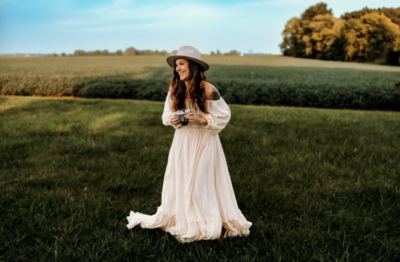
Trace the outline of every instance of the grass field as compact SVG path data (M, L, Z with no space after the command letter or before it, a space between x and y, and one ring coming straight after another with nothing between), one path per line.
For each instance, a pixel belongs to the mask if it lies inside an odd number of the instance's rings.
M400 255L400 150L400 113L231 105L232 118L226 129L220 134L239 207L248 220L254 223L247 238L226 239L221 247L211 240L182 245L162 230L126 229L126 216L132 210L152 215L160 203L163 178L174 130L161 124L162 102L127 100L50 99L26 97L0 97L0 261L280 261L400 261Z
M86 57L50 57L8 58L0 57L0 75L39 73L45 75L63 75L67 73L69 75L109 75L115 73L125 74L136 73L139 75L146 76L146 67L167 67L165 57L161 56L110 56L108 57L100 56ZM400 72L400 67L368 64L317 60L268 55L269 56L208 56L204 55L201 57L211 65L258 66L291 67L339 68L394 72Z

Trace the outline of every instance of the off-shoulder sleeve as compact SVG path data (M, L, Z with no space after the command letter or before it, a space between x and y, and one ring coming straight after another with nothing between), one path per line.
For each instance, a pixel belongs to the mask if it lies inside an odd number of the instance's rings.
M165 126L172 126L176 129L180 128L181 126L180 122L176 125L172 124L170 121L170 119L173 113L171 109L172 107L172 99L169 92L168 93L165 102L164 106L164 110L162 116L162 121Z
M204 129L208 129L211 134L213 135L217 135L221 130L225 128L229 121L231 116L231 112L229 107L222 97L218 100L208 100L206 101L208 114L204 114L204 116L207 120L207 124Z

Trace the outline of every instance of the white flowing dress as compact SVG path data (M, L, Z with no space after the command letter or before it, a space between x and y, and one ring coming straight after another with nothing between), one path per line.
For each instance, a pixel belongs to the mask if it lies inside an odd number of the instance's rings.
M173 113L171 109L172 101L169 92L165 102L162 118L162 124L176 128L169 154L163 183L161 204L154 215L147 215L131 211L127 218L128 222L127 226L129 230L139 224L143 228L160 228L172 234L181 242L189 242L200 240L218 239L221 233L222 225L226 230L223 238L248 235L252 223L246 220L238 207L223 150L218 134L228 123L230 119L230 109L222 97L218 100L206 100L206 107L209 113L205 114L199 110L195 112L189 105L189 100L185 100L186 106L198 115L207 118L208 125L190 123L185 126L171 124L170 119Z

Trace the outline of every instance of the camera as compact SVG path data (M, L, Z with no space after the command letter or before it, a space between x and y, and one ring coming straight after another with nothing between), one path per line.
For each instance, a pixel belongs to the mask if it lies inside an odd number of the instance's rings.
M191 110L189 109L182 109L180 110L179 110L174 113L173 112L173 116L179 116L180 118L180 122L182 126L184 126L188 125L189 121L185 116L186 114L191 112Z

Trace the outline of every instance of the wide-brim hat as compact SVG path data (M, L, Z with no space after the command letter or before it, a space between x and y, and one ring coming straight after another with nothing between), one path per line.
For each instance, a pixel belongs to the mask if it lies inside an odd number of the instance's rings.
M167 64L173 68L175 68L175 60L181 58L193 61L197 63L201 66L204 71L208 70L210 66L205 61L201 60L200 53L197 49L191 46L184 46L180 47L177 53L178 54L171 55L166 58Z

